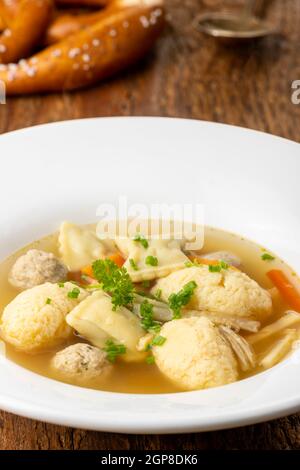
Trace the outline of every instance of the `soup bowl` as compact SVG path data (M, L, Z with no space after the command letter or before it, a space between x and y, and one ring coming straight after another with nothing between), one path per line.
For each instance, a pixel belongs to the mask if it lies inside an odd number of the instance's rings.
M262 133L235 127L198 121L158 118L101 118L63 122L40 126L6 134L0 137L0 149L2 160L0 195L2 200L0 258L4 259L19 248L56 230L60 222L65 219L82 224L96 221L103 213L103 208L117 207L123 210L161 204L172 208L177 204L203 208L195 214L195 221L237 233L268 247L300 273L300 250L298 239L300 231L299 198L300 147L296 143ZM91 390L59 382L36 374L19 366L0 353L0 408L27 417L58 424L95 430L134 433L177 433L221 429L268 420L300 410L300 355L296 349L287 359L265 372L229 385L200 391L160 394L128 394Z

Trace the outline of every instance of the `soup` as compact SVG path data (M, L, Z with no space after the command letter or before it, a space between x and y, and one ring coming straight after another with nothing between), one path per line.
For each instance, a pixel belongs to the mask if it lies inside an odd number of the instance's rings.
M105 243L96 237L95 226L80 227L65 223L59 232L37 241L15 253L0 265L0 310L3 314L0 325L2 339L5 343L7 357L18 364L38 374L75 385L101 390L132 393L166 393L207 388L234 382L258 373L276 364L290 353L298 338L300 295L297 290L298 278L289 266L264 248L237 235L205 226L204 247L199 252L186 252L180 241L152 241L139 234L133 239Z

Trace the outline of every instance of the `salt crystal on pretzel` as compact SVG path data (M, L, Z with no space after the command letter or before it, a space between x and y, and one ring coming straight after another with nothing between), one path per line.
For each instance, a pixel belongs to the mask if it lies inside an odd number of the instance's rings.
M17 3L15 17L11 19L11 23L9 29L5 29L0 36L0 63L6 63L15 62L31 53L34 47L36 47L50 20L51 20L53 8L53 0L22 0ZM3 1L2 3L1 13L4 8Z
M10 81L7 68L0 71L0 78L6 86L6 95L13 95L54 91L70 90L91 85L114 74L140 59L150 49L161 32L164 25L164 18L161 0L155 0L147 1L147 6L142 0L123 0L126 7L114 10L107 9L107 14L103 14L100 21L75 34L71 35L62 41L43 50L27 60L22 60L17 64L14 79ZM74 49L82 50L85 44L93 45L101 43L101 47L91 47L88 54L84 53L80 58L81 66L74 62ZM150 21L154 16L158 19L155 23ZM128 24L128 28L124 28L124 24ZM32 67L33 60L36 67ZM122 5L121 0L117 4ZM129 1L131 6L127 7Z
M45 32L44 40L44 44L47 45L53 44L63 39L69 35L77 32L92 25L106 17L108 13L116 12L120 10L124 10L127 8L134 8L138 6L142 7L153 6L153 0L109 0L106 7L96 12L74 15L67 13L56 15ZM162 8L157 8L153 11L153 15L162 14ZM123 26L126 30L130 25L126 19L123 24ZM75 0L85 6L87 0Z

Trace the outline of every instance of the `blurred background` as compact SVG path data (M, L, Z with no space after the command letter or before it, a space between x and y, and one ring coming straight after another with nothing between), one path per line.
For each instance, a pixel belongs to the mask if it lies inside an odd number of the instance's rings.
M193 22L196 16L204 12L224 11L241 12L245 4L244 0L166 0L167 26L151 52L136 65L112 78L90 88L69 93L59 93L7 99L6 105L0 105L0 133L36 124L68 119L99 116L168 116L209 120L248 127L299 140L300 105L293 104L291 100L291 85L294 80L300 79L300 2L296 0L265 0L263 8L265 17L272 26L278 28L278 33L260 40L226 45L197 31Z

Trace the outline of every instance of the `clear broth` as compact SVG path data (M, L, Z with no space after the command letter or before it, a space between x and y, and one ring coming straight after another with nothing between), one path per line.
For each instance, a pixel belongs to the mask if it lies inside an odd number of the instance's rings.
M204 246L201 253L224 250L233 252L242 259L242 271L254 279L263 287L268 289L273 287L266 274L268 270L277 268L282 270L290 276L296 276L292 269L278 257L270 263L261 259L264 248L237 235L217 229L205 227ZM160 373L156 365L149 365L145 363L131 364L119 361L114 365L113 372L105 380L99 379L84 383L67 382L94 389L128 393L144 393L148 394L159 393L171 393L182 391ZM18 351L8 344L6 346L6 356L19 365L36 373L53 379L66 382L59 374L50 367L50 362L55 353L70 344L78 342L78 338L74 335L73 339L50 352L33 355ZM8 283L8 274L15 260L22 254L32 248L40 249L58 254L57 234L53 234L25 247L0 264L0 313L5 307L19 292ZM288 307L278 295L273 302L273 315L268 319L268 323L272 323L276 319L283 314ZM256 351L258 355L270 347L277 337L270 340L262 341ZM240 380L260 372L261 368L257 368L248 373L240 373Z

